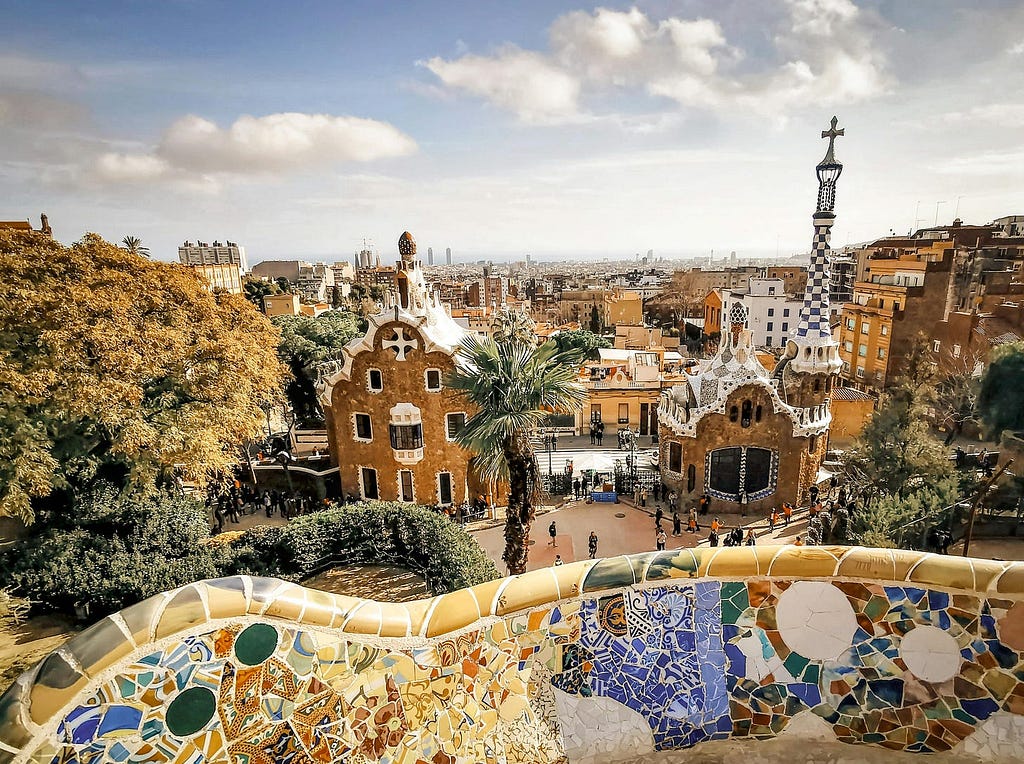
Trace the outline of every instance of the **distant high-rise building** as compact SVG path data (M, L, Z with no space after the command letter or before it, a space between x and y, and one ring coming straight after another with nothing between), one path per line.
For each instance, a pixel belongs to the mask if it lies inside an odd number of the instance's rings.
M427 253L428 255L428 265L433 267L434 263L434 259L432 247L428 247Z
M451 266L452 262L452 251L450 247L446 248L446 264Z
M525 256L525 260L527 267L531 267L531 256L528 252Z
M178 249L179 262L186 265L200 265L231 264L238 265L243 273L248 271L246 256L244 248L230 241L223 243L215 241L211 244L199 241L195 243L186 240Z

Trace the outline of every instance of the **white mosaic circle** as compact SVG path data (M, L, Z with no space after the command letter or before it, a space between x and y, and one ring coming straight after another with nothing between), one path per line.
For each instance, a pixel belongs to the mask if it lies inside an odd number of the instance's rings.
M902 638L898 653L915 677L931 683L944 682L958 673L961 657L957 642L950 634L936 627L926 625L916 627Z
M814 660L827 660L837 658L851 646L853 636L858 626L854 611L847 598L839 589L826 582L803 581L794 583L780 596L776 611L776 623L781 636L791 650L806 658Z

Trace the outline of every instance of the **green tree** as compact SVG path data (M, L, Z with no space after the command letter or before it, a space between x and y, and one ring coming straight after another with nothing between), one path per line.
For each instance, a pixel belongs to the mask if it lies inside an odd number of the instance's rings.
M119 487L99 481L75 501L72 513L52 517L45 527L0 556L0 573L19 595L31 600L37 609L74 613L77 606L87 606L90 619L108 614L160 592L219 574L210 548L203 543L210 534L204 508L191 499L161 491L144 494L123 492Z
M280 287L276 282L262 279L251 275L247 275L243 277L243 293L246 299L262 312L264 312L264 297L281 293Z
M210 293L204 281L190 270L136 256L90 233L69 248L45 236L24 232L0 232L0 271L5 275L5 296L0 301L0 515L15 515L30 523L38 511L67 511L75 495L100 477L126 488L151 488L159 481L169 481L173 474L202 483L234 466L236 445L259 434L264 417L261 405L279 397L285 370L276 358L277 331L240 296Z
M475 411L458 436L458 441L478 454L477 465L484 478L507 478L510 487L504 535L506 544L503 558L511 574L525 573L527 563L529 530L535 515L534 498L538 487L539 469L528 438L550 413L579 410L586 397L586 391L577 379L581 353L576 349L561 351L555 342L549 340L538 347L516 338L514 334L503 343L470 335L463 340L457 358L457 368L446 380L448 387L462 392Z
M851 516L845 542L873 547L892 548L924 548L928 530L937 525L945 525L956 511L956 506L966 494L958 476L947 475L931 482L917 478L907 491L883 495L861 507Z
M591 332L598 335L602 333L604 328L597 306L593 304L589 323Z
M143 245L141 240L137 237L128 235L122 239L122 244L125 250L134 255L149 258L150 254L149 248Z
M279 357L291 370L291 377L284 390L296 416L302 423L312 426L324 426L323 413L318 401L316 386L319 375L342 359L344 345L364 332L366 324L354 313L347 311L328 311L315 318L303 315L274 317L272 321L281 331Z
M952 367L936 386L935 405L939 418L943 420L948 432L944 445L949 446L962 431L966 424L976 421L978 413L978 400L981 387L981 379L976 370L981 359L972 354L965 354L959 359L955 359Z
M1024 429L1024 341L998 346L992 353L990 363L982 378L977 402L978 410L985 425L995 439L999 438L1003 431L1017 432Z
M598 357L598 349L609 348L613 345L609 340L590 331L583 329L578 330L560 331L552 337L559 349L564 351L573 348L578 349L581 353L583 358L593 360Z

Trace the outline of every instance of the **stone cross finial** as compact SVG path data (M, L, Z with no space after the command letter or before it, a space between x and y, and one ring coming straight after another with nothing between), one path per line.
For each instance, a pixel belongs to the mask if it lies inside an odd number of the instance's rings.
M829 138L829 146L825 157L822 162L823 164L828 163L835 163L834 148L834 142L837 137L845 135L845 129L841 128L837 129L838 119L835 115L831 120L831 125L830 130L822 131L821 138Z

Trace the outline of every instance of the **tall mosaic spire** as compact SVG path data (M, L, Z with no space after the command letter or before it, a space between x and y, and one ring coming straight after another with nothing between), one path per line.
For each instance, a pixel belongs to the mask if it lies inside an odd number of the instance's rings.
M794 371L814 373L837 373L841 365L838 352L838 343L833 339L829 324L829 294L831 265L830 234L835 219L834 208L837 182L844 166L835 158L835 138L845 135L845 130L837 127L838 119L834 115L829 129L822 132L821 137L830 140L824 157L815 169L819 183L816 211L813 216L814 232L810 265L804 299L795 336L789 341L786 354Z

